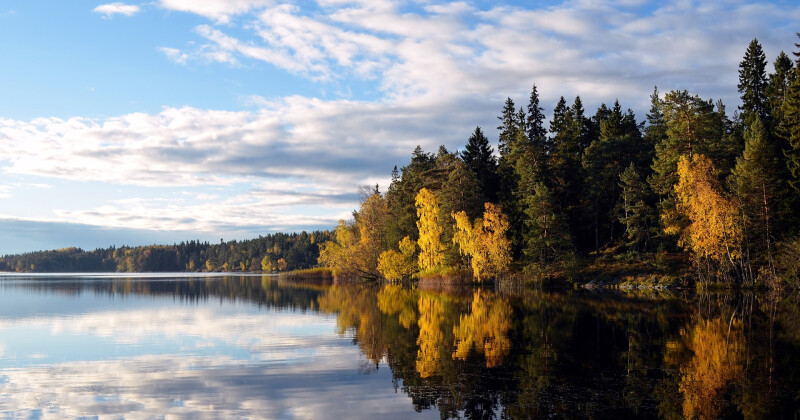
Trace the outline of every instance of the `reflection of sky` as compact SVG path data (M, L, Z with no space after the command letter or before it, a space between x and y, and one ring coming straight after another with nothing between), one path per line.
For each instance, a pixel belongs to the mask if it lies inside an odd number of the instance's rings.
M385 365L368 375L362 374L367 362L349 337L337 336L335 318L309 312L261 308L251 303L213 300L187 303L167 297L129 295L124 298L88 293L67 295L5 287L0 294L0 417L26 417L57 418L96 415L147 417L163 414L194 417L199 413L213 413L213 417L304 418L353 418L438 416L437 411L415 414L410 399L394 390L389 369Z

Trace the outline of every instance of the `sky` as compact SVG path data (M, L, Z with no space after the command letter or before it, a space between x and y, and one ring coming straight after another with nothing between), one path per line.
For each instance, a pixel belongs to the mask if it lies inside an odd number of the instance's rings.
M0 0L0 255L73 246L85 248L177 242L193 239L213 241L251 238L270 233L332 228L359 206L359 185L388 185L392 168L406 166L416 145L432 153L442 144L452 151L462 148L477 125L496 143L497 117L507 96L524 106L535 82L547 115L562 95L570 102L579 94L588 113L617 100L644 121L654 85L662 92L683 88L706 99L723 99L731 116L738 105L738 64L753 37L763 45L770 69L779 51L793 51L800 25L800 5L795 1L555 1L315 0L157 0L146 2Z

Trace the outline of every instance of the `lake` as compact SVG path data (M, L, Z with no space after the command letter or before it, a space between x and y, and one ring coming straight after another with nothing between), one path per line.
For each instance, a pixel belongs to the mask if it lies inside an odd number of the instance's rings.
M669 418L792 418L800 416L800 299L796 294L781 296L754 293L622 292L577 290L500 292L474 288L406 288L394 285L372 286L289 282L262 275L0 275L0 418L149 417L277 418Z

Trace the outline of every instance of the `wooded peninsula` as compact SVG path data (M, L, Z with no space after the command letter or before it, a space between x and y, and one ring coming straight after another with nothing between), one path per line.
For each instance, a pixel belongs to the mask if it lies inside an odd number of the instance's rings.
M83 251L76 248L0 257L0 270L27 272L48 271L267 271L328 267L336 277L345 278L455 282L512 279L524 282L609 283L636 286L672 286L713 283L734 286L798 287L800 280L800 43L795 43L794 59L781 51L768 74L767 57L756 39L749 44L739 67L738 89L742 103L730 118L723 103L682 90L652 93L650 109L643 122L617 101L587 114L578 95L570 104L563 96L552 110L552 118L548 123L534 83L526 106L519 106L509 97L500 111L496 153L480 126L475 128L462 151L450 152L443 145L433 154L416 147L407 166L393 169L391 183L384 192L377 186L365 188L361 205L350 221L341 220L334 231L271 235L252 240L214 245L194 241L177 245Z

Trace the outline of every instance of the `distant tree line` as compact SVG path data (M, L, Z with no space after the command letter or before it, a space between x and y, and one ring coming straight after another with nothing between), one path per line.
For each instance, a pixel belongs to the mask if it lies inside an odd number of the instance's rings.
M751 284L760 276L797 275L800 241L797 236L800 219L800 51L794 52L795 62L782 51L774 61L774 70L768 74L766 57L758 40L751 41L739 66L739 91L743 104L729 118L724 104L679 90L660 94L656 87L651 96L651 107L643 122L616 101L610 106L603 104L591 115L586 112L579 96L570 104L562 96L555 106L548 124L534 84L526 106L519 107L508 97L499 116L497 155L480 126L475 128L462 152L449 152L443 145L433 154L416 147L407 166L392 171L392 182L384 193L376 186L350 221L340 221L334 240L322 246L320 261L341 274L394 279L469 269L478 280L516 268L534 274L565 272L587 256L609 255L647 261L666 252L687 256L697 279Z
M316 266L319 253L319 244L332 238L329 231L315 231L310 233L276 233L249 240L221 242L214 245L208 242L192 241L171 245L157 245L134 247L112 247L87 251L77 248L33 252L16 255L8 255L0 258L0 271L31 272L189 272L212 271L237 272L268 272L309 268Z

